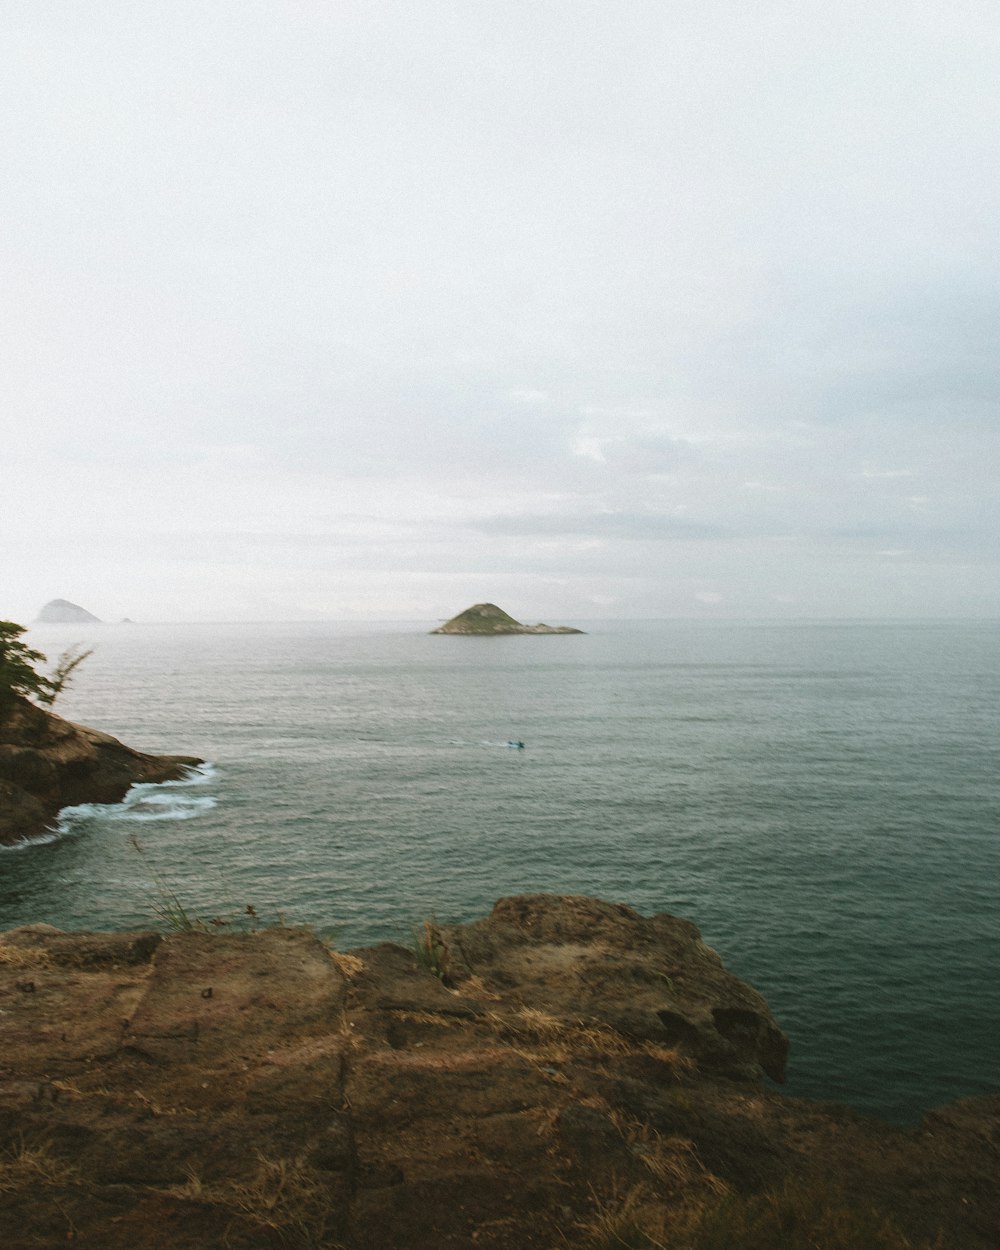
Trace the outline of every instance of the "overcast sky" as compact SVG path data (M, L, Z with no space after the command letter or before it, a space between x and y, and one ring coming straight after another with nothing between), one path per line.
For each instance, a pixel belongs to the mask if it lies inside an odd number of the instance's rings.
M150 0L4 0L0 8L0 538L0 617L29 621L48 598L68 597L106 619L444 618L483 598L524 619L681 616L981 616L999 614L997 448L1000 357L1000 17L994 0L605 0Z

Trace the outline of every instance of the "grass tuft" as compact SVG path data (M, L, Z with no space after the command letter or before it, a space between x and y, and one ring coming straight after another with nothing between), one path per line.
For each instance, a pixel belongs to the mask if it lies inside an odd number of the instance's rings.
M415 934L414 951L418 965L433 974L445 984L449 984L450 954L448 945L440 928L434 920L425 920Z
M587 1250L674 1250L673 1245L667 1241L666 1214L663 1207L651 1201L645 1188L638 1185L621 1197L598 1203L591 1218L579 1225L579 1233L584 1240L573 1244L585 1246Z
M231 1218L231 1232L239 1225L252 1234L267 1237L279 1246L294 1247L298 1250L316 1250L330 1245L331 1201L330 1192L322 1174L299 1158L271 1158L258 1153L256 1171L245 1180L206 1183L193 1173L184 1185L171 1187L167 1192L173 1197L217 1207Z
M16 1194L42 1187L64 1187L80 1183L80 1175L74 1167L57 1158L44 1146L29 1147L23 1144L0 1155L0 1194Z

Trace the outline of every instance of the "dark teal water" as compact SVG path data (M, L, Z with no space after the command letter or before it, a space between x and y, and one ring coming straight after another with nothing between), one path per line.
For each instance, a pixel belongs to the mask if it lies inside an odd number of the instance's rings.
M96 631L97 651L63 701L62 714L106 730L141 749L201 754L214 765L195 785L141 789L122 808L78 809L51 843L0 853L0 929L40 920L68 928L149 926L158 894L168 887L195 916L228 915L250 904L263 916L310 922L346 947L386 938L405 941L422 916L458 921L479 916L501 895L529 891L583 892L692 918L733 971L761 988L792 1041L790 1093L833 1098L905 1122L936 1103L1000 1087L995 1057L1000 1019L998 885L1000 878L1000 625L994 622L768 623L595 623L586 637L475 639L428 637L425 625L118 626ZM52 656L83 635L77 628L34 630L30 642Z

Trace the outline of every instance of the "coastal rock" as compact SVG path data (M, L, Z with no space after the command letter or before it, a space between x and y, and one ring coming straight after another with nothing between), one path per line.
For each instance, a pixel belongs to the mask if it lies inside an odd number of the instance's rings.
M65 720L17 696L0 713L0 844L35 837L45 832L62 808L83 803L111 803L120 801L132 785L141 782L159 782L181 778L188 769L202 762L198 757L149 755L132 749L108 734Z
M426 928L422 955L390 943L338 955L309 931L280 927L247 932L73 934L34 924L0 935L0 1243L8 1250L87 1244L107 1250L258 1250L263 1246L341 1250L596 1250L614 1245L746 1246L736 1221L793 1208L799 1243L847 1250L993 1250L1000 1213L995 1177L1000 1145L1000 1098L972 1099L932 1114L915 1130L880 1124L843 1108L784 1097L755 1076L781 1049L780 1034L760 996L729 974L688 922L575 895L504 899L480 922ZM757 1023L738 1037L712 1038L707 1017L718 1010L752 1011ZM677 1045L665 1041L654 1023L661 1000L693 1023ZM609 974L616 963L632 971L615 981Z
M475 604L429 633L437 635L455 635L476 636L582 634L582 630L566 626L550 626L541 623L533 625L522 624L493 603Z
M76 624L101 623L99 618L82 607L64 599L54 599L45 604L41 609L36 619L36 623Z
M755 1078L764 1073L779 1082L784 1081L788 1044L762 996L728 972L691 922L665 914L646 919L627 906L576 896L533 895L501 900L486 919L470 925L440 928L449 960L449 974L458 989L470 976L515 997L526 1006L559 1013L564 1018L609 1025L633 1040L674 1046L704 1069L737 1078Z

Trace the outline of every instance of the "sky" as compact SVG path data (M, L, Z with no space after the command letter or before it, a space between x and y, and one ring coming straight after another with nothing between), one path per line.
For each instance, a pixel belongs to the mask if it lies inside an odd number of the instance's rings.
M606 0L390 0L5 0L0 7L0 618L30 621L49 598L68 598L107 620L441 619L488 599L525 621L663 617L994 617L999 615L997 462L1000 384L1000 17L992 0Z

